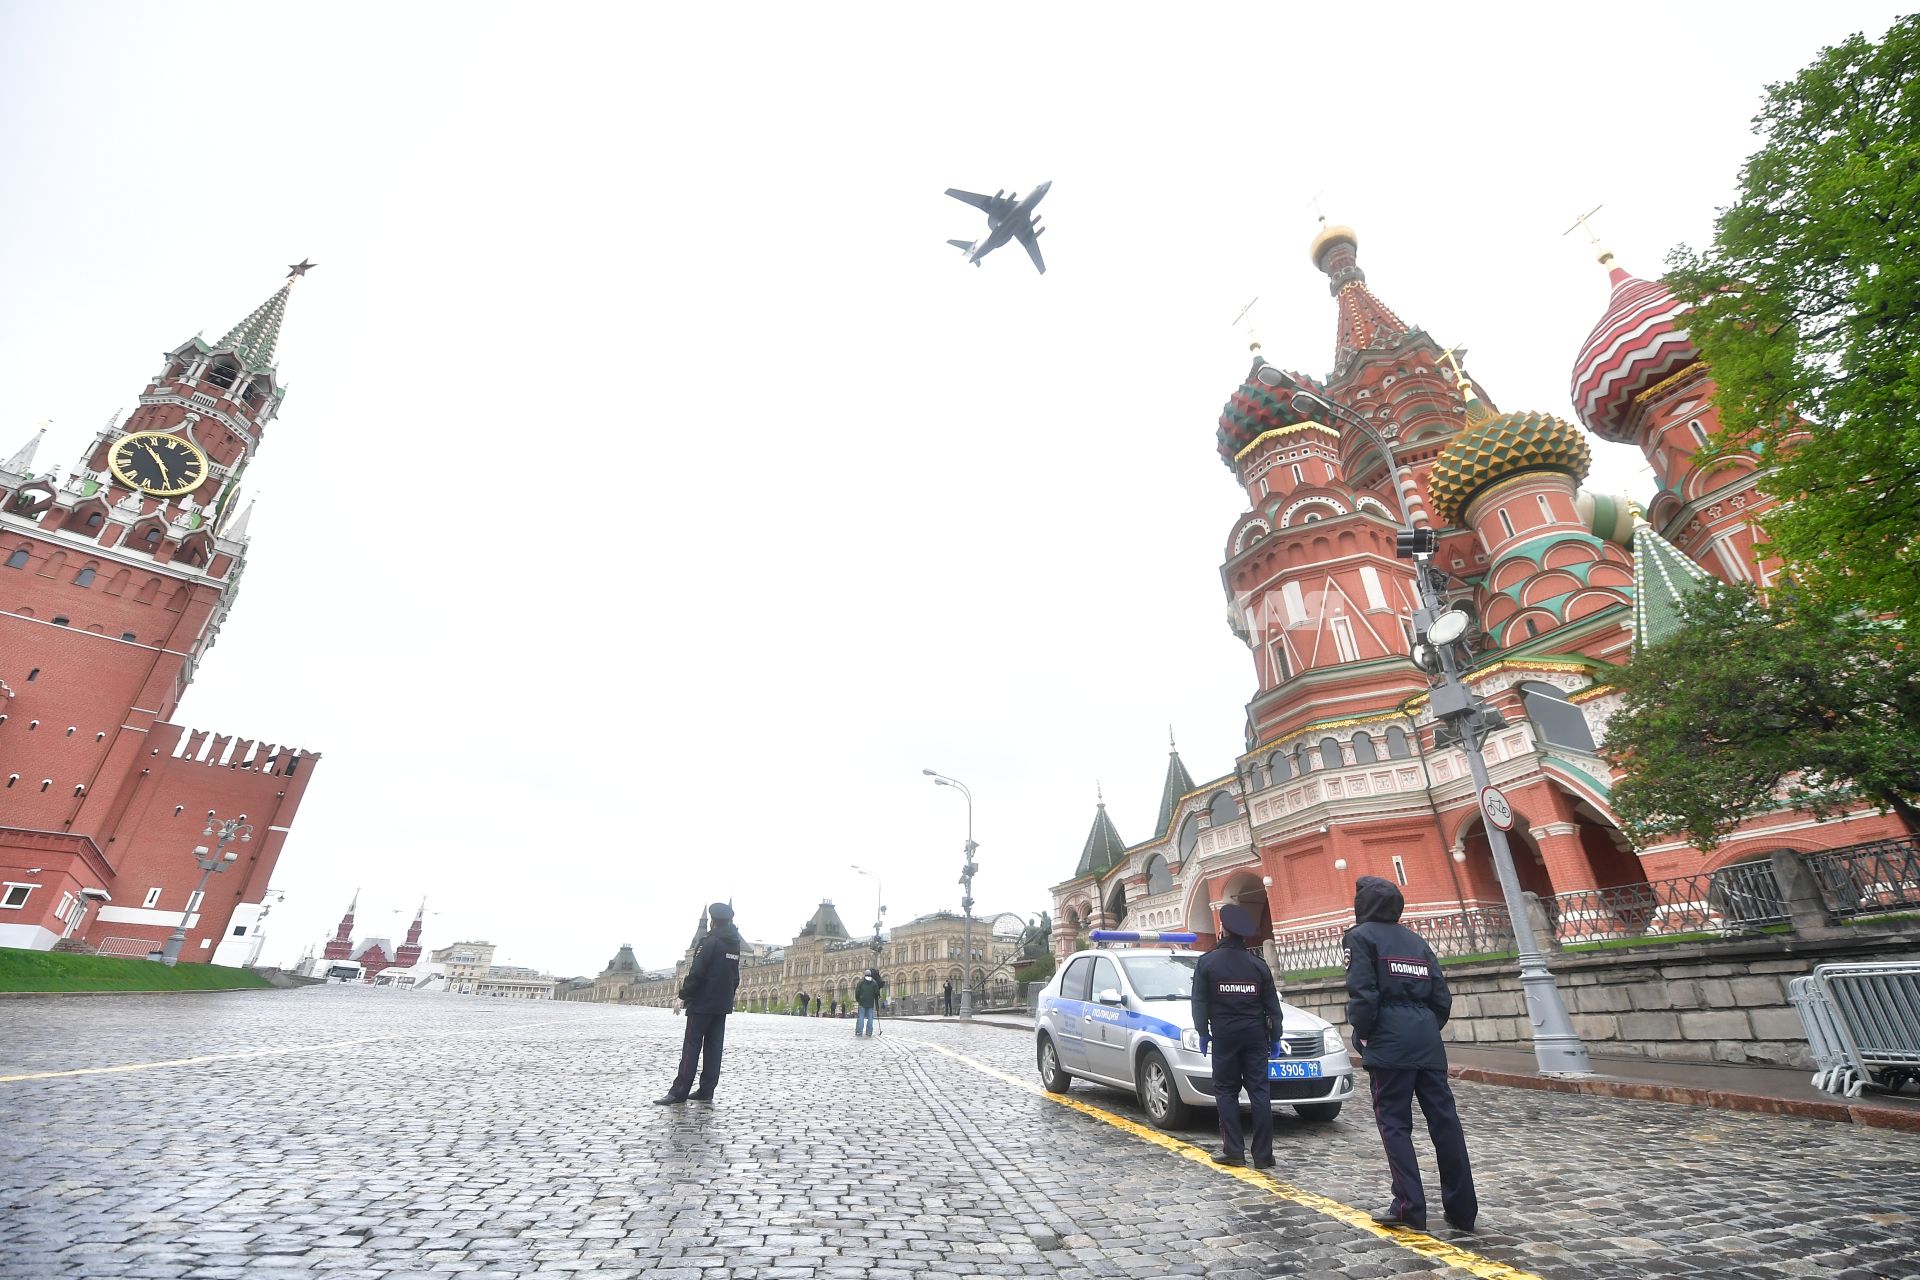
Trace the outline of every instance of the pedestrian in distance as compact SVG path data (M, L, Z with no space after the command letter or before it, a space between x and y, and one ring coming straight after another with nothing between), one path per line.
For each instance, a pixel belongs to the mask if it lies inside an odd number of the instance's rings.
M855 989L855 1000L857 1008L855 1034L871 1037L875 1033L876 1009L885 985L877 968L868 967Z
M1418 1098L1436 1155L1444 1217L1457 1231L1472 1232L1477 1221L1478 1207L1466 1142L1447 1075L1447 1064L1441 1030L1450 1015L1451 997L1436 955L1422 937L1399 924L1405 898L1393 882L1368 875L1356 881L1355 926L1345 934L1347 1019L1369 1076L1376 1121L1390 1169L1392 1199L1389 1208L1373 1217L1379 1225L1426 1230L1428 1208L1411 1138L1413 1099Z
M795 1011L798 1016L805 1016L809 1007L809 997L806 992L802 991L798 993L795 1004Z
M952 982L944 982L942 992L945 1017L953 1015Z
M1221 935L1216 945L1196 964L1191 997L1193 1022L1203 1054L1210 1053L1222 1149L1213 1159L1224 1165L1245 1166L1248 1152L1240 1123L1239 1098L1244 1088L1252 1114L1252 1166L1260 1170L1275 1166L1268 1061L1278 1055L1284 1020L1273 977L1265 963L1247 950L1246 941L1260 932L1252 913L1234 903L1220 908Z
M686 1024L678 1073L666 1094L654 1101L660 1105L679 1104L689 1099L711 1101L721 1072L726 1019L733 1006L739 982L739 963L744 941L733 923L734 911L728 903L715 902L708 909L709 929L695 954L678 994L684 1004ZM699 1071L698 1089L694 1088L696 1066Z

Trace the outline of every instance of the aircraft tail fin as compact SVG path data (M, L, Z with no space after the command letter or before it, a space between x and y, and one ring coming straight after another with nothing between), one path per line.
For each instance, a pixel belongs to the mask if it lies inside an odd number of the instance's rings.
M972 242L958 239L949 239L947 243L964 251L970 251L973 247Z

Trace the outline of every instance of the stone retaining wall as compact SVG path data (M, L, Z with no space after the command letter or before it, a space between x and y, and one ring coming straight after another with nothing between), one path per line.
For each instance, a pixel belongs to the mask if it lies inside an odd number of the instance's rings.
M1811 1057L1797 1013L1787 997L1787 982L1825 963L1920 959L1920 926L1902 925L1843 931L1846 936L1809 939L1791 936L1550 955L1548 959L1576 1029L1594 1056L1811 1068ZM1513 960L1445 967L1454 999L1448 1041L1492 1047L1524 1047L1532 1043ZM1345 984L1339 978L1282 983L1282 998L1345 1027Z

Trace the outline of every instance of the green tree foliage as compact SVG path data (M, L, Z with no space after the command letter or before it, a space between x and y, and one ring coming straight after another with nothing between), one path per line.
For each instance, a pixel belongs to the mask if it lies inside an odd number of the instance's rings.
M1911 831L1920 827L1920 651L1897 628L1820 599L1793 607L1784 592L1765 600L1749 585L1714 584L1691 595L1684 606L1686 624L1677 634L1639 654L1615 676L1625 702L1608 727L1606 749L1624 775L1610 797L1616 814L1637 844L1674 832L1688 832L1700 848L1709 849L1743 820L1789 802L1824 817L1864 802L1899 813Z
M1858 35L1826 51L1794 80L1770 87L1755 126L1764 144L1742 170L1740 199L1718 218L1714 243L1701 253L1682 246L1671 256L1667 284L1695 305L1687 322L1692 339L1711 368L1724 427L1713 446L1722 453L1752 449L1771 470L1761 487L1787 502L1764 520L1773 551L1785 559L1803 589L1920 626L1920 16L1908 16L1876 43Z

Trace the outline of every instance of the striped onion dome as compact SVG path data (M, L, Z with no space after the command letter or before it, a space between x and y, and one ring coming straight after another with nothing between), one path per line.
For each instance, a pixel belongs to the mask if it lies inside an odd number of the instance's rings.
M1571 395L1577 418L1596 434L1616 442L1635 443L1629 423L1634 398L1700 358L1679 320L1685 307L1661 282L1638 279L1615 265L1610 270L1613 287L1608 309L1590 334L1577 357L1572 374Z
M1435 517L1449 524L1457 524L1474 496L1494 483L1521 472L1546 469L1559 470L1584 480L1591 462L1591 450L1581 429L1551 414L1531 412L1484 415L1484 410L1477 423L1451 441L1435 460L1426 482Z
M1261 436L1271 431L1320 421L1295 409L1291 402L1292 396L1302 390L1324 395L1318 384L1303 374L1283 374L1282 386L1270 387L1260 382L1257 376L1262 369L1270 367L1264 359L1256 355L1246 380L1234 393L1224 408L1216 433L1217 450L1228 469L1237 469L1237 456Z

